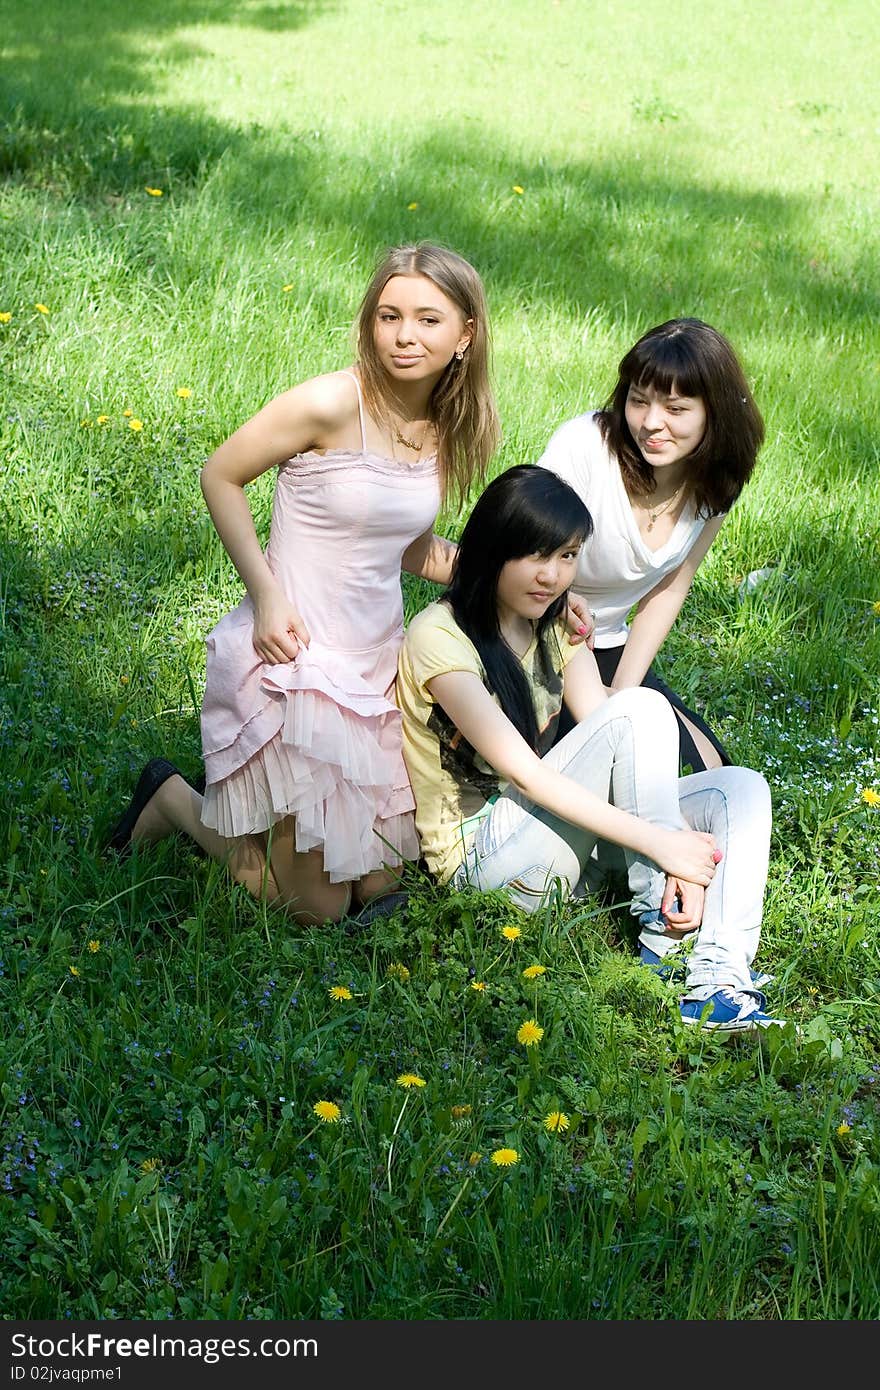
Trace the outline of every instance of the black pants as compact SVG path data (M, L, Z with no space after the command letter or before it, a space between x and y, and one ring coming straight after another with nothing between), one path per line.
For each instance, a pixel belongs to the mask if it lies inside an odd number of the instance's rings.
M686 718L703 733L718 753L723 766L731 766L731 759L718 738L699 715L685 706L680 697L649 668L642 682L643 686L657 690L665 696L675 711L679 726L680 740L680 764L682 773L704 771L706 766L682 717ZM610 686L625 648L621 646L594 650L603 684ZM574 720L564 707L560 719L556 742L574 727Z

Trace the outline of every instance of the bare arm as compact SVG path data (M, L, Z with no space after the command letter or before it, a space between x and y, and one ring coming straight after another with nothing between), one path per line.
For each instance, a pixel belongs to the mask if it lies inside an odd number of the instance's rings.
M678 616L700 564L705 557L723 522L723 518L717 517L707 522L698 540L683 562L640 601L611 688L617 690L640 685L647 671Z
M467 740L502 778L510 783L533 802L574 825L634 851L656 862L664 871L706 886L716 870L711 856L715 845L710 835L688 830L670 831L614 807L547 764L535 754L487 692L477 674L466 671L450 671L428 681L428 689Z
M448 585L451 579L453 561L458 548L454 543L430 531L427 531L413 541L404 553L402 560L402 569L421 578L439 584Z
M585 719L609 697L602 683L595 657L588 647L584 646L568 663L563 671L563 697L566 708L577 723Z
M300 642L307 646L310 636L300 615L288 601L266 563L244 491L245 486L272 467L311 447L330 447L341 442L347 428L357 419L357 401L352 384L338 373L309 380L274 399L233 434L205 461L200 478L203 494L216 529L254 605L254 647L266 662L282 662L294 658Z

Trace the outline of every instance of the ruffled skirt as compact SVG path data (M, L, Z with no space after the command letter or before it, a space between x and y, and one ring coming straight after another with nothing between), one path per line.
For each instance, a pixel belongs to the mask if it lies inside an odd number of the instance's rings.
M332 882L349 882L379 868L419 856L413 813L414 802L402 754L400 711L356 672L351 656L313 643L290 664L253 666L231 691L223 677L230 653L213 653L209 641L209 677L203 713L203 729L216 733L238 726L230 741L205 747L207 782L202 814L203 823L229 839L265 831L285 817L294 817L296 851L323 850L324 867ZM251 664L255 657L248 630L241 634L250 645ZM248 704L252 713L242 722L241 711Z

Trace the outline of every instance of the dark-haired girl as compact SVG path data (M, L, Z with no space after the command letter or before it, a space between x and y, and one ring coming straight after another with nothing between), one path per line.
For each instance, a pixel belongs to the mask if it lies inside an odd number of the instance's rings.
M594 613L593 645L603 682L612 692L643 684L663 691L675 708L680 727L682 763L697 771L731 762L716 735L651 671L651 664L680 611L697 570L752 471L764 435L763 423L733 348L721 334L700 320L682 317L652 328L622 357L616 386L605 408L573 419L556 430L539 462L569 483L588 507L597 529L593 542L582 551L572 589ZM638 608L629 627L626 616L635 604Z
M698 932L688 960L682 1019L730 1031L771 1024L750 969L758 944L769 849L771 799L763 777L745 768L725 767L678 779L678 728L670 703L657 691L636 687L608 696L589 647L570 645L562 618L582 546L592 532L591 516L575 491L548 470L519 465L489 484L465 524L447 595L413 618L400 653L397 698L403 714L404 753L416 802L416 821L424 857L438 880L485 889L504 888L524 910L535 911L556 881L568 892L582 895L585 870L598 841L611 841L625 851L632 911L640 923L641 960L659 969L687 932ZM576 726L553 746L563 701Z

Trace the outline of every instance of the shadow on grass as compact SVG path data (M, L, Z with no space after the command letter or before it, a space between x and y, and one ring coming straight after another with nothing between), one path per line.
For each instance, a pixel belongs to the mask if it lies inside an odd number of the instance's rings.
M465 120L373 158L332 143L320 130L299 134L233 126L208 115L148 105L167 65L192 61L198 24L254 25L273 32L296 31L329 8L326 4L245 5L229 0L157 1L143 25L119 24L117 3L92 4L86 12L56 0L15 21L6 68L6 114L0 130L0 168L12 183L41 196L16 202L4 226L10 240L30 244L42 219L62 221L74 205L88 217L91 236L129 259L127 273L146 280L204 274L211 284L224 253L215 232L254 251L279 238L300 264L300 291L322 304L330 322L350 317L349 288L386 245L427 236L458 248L483 271L491 292L539 329L533 369L542 373L553 352L553 315L589 330L597 314L628 332L685 312L714 321L754 358L771 357L803 332L843 334L851 344L875 331L880 298L859 256L845 275L816 262L820 210L804 198L699 185L672 164L647 172L632 154L584 162L534 163ZM69 737L44 751L67 757L103 732L118 744L117 706L100 693L98 628L86 623L59 643L57 627L37 605L21 618L42 633L30 646L54 671L55 693L67 686L83 711ZM821 546L822 570L841 592L859 593L876 555L876 525L854 531L836 525L833 494L822 530L796 509L766 519L762 539L770 553L796 554L808 567ZM173 503L147 527L135 525L120 506L115 535L82 534L65 550L35 557L12 540L5 572L22 576L27 591L44 592L59 570L79 574L103 557L134 566L166 544L175 527ZM876 447L868 423L828 401L811 405L810 433L834 440L833 476L839 484L868 481ZM828 633L813 605L774 654L781 670L788 659L801 670L818 671ZM168 188L165 203L134 250L119 245L119 209L161 175ZM211 205L211 239L184 258L168 243L165 220L183 221L200 200ZM151 752L192 748L192 716L171 716ZM180 27L188 33L156 63L144 59L143 38L170 40ZM310 262L308 250L317 236L341 270L336 278ZM559 369L571 402L581 389L577 361ZM169 592L177 577L173 555L160 581ZM35 719L45 697L34 681ZM613 382L611 361L597 401ZM749 683L745 668L728 676Z
M84 8L49 0L22 16L19 6L0 0L11 36L4 65L5 110L0 127L0 171L14 180L93 207L136 193L160 179L180 204L223 165L211 195L221 201L229 233L256 242L280 222L294 243L317 231L336 239L343 261L362 254L365 270L381 247L417 236L439 239L473 258L487 278L524 306L557 307L580 323L599 307L645 324L690 311L715 320L738 340L781 341L806 322L813 333L829 327L867 328L875 323L880 303L867 249L845 272L828 266L818 252L821 208L804 198L693 183L685 146L660 175L630 151L585 162L532 162L466 117L414 142L392 136L376 159L333 145L321 132L238 126L195 111L152 104L170 69L190 62L199 54L198 26L228 26L294 33L335 7L332 0L267 5L259 0L155 0L143 18L131 19L116 0L99 0Z

